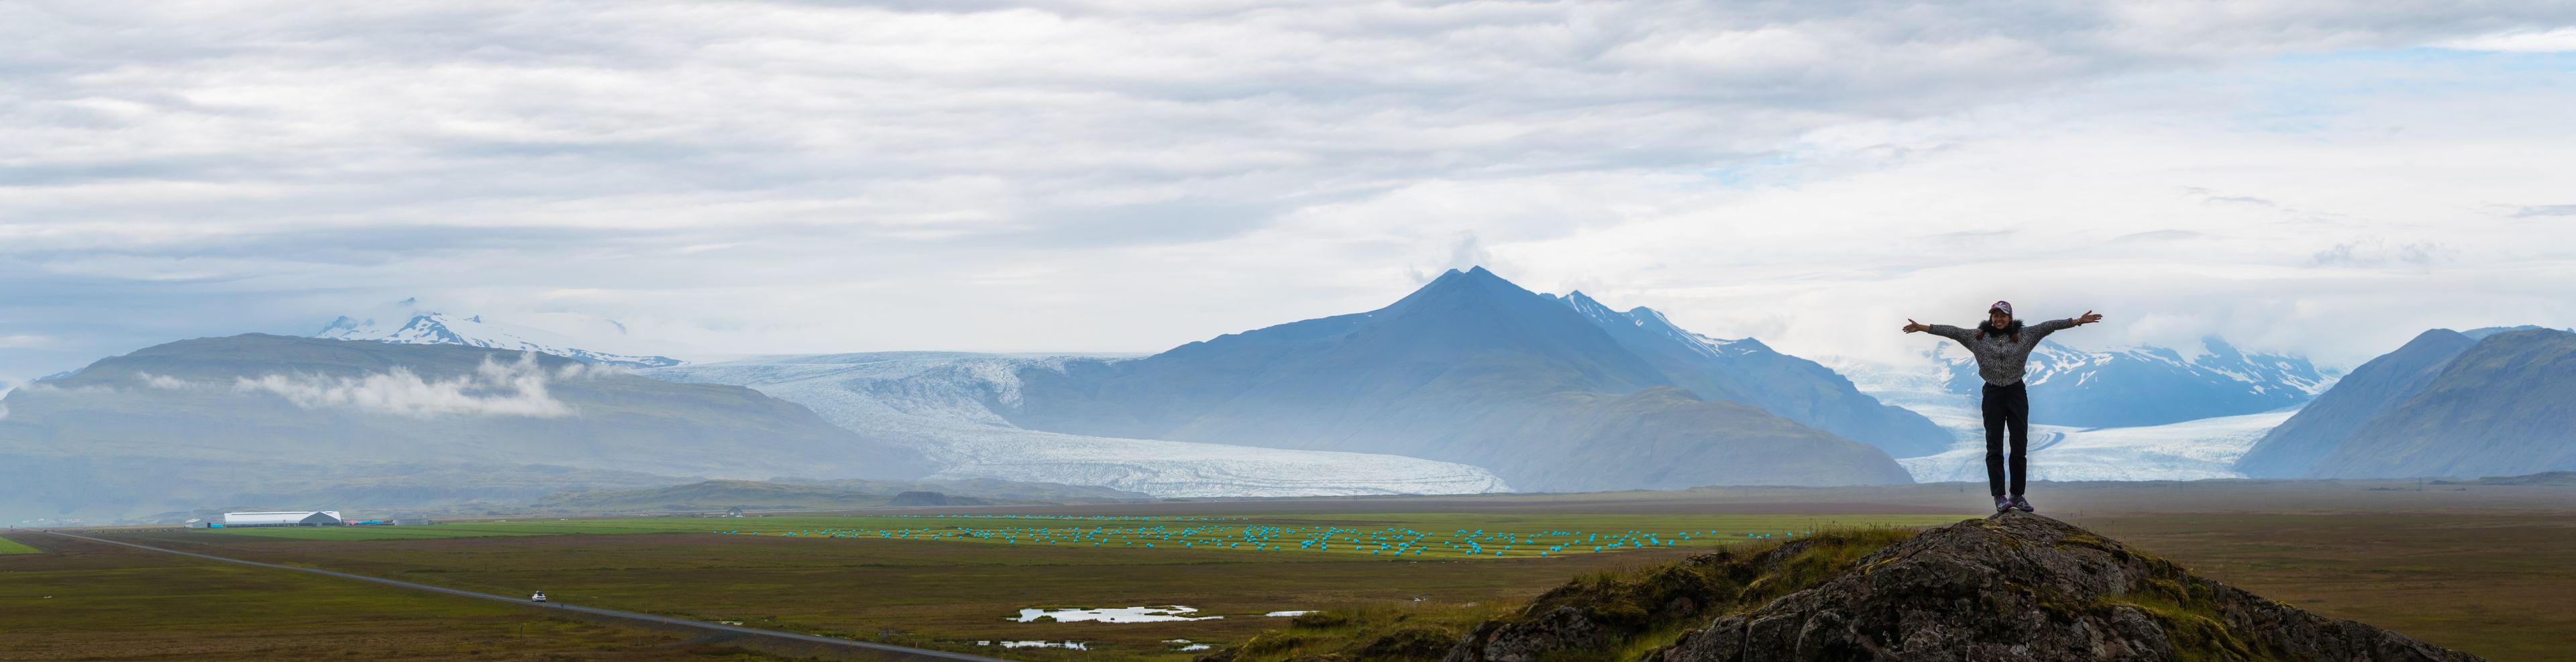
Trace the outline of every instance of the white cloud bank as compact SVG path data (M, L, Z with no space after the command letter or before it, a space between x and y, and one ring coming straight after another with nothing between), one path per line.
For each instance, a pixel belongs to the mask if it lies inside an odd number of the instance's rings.
M1253 326L1382 306L1436 270L1479 255L1527 286L1661 308L1695 331L1762 339L1799 354L1904 355L1895 324L2006 297L2052 315L2099 307L2113 319L2081 341L2164 342L2221 332L2252 349L2303 351L2349 365L2430 326L2576 322L2576 224L2567 213L2576 66L2552 54L2576 18L2567 3L1733 3L1564 2L1396 3L441 3L128 5L108 2L0 4L0 157L0 338L55 338L1 344L0 374L41 374L169 339L255 330L301 334L350 309L414 295L493 314L585 312L626 320L635 333L735 354L903 349L1152 351Z
M503 416L548 418L572 415L575 410L548 394L549 378L578 377L589 373L576 363L552 375L536 362L534 353L523 353L516 362L498 363L486 358L475 372L450 379L424 379L406 367L396 366L385 372L353 377L272 374L256 378L238 377L231 388L246 393L272 393L306 409L334 408L418 418L448 415Z
M2466 50L2533 53L2555 53L2576 52L2576 28L2561 28L2552 30L2517 31L2482 35L2465 39L2445 41L2435 45L2442 47Z

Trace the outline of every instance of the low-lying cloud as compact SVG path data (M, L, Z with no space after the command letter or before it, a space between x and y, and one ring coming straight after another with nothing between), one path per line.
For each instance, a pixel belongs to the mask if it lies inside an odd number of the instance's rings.
M551 396L548 387L551 379L585 377L590 371L574 366L552 374L536 362L533 353L523 353L518 361L500 364L487 359L473 373L450 379L427 379L400 365L385 372L354 377L303 374L237 378L232 387L236 391L273 393L307 409L337 408L418 418L452 415L505 416L548 418L574 414L574 409Z

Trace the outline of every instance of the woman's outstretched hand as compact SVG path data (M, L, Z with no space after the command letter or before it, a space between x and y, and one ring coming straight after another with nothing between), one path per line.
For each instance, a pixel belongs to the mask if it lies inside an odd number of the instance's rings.
M1902 328L1905 333L1914 333L1929 330L1928 326L1910 319L1908 324ZM2098 319L2098 315L2094 316Z
M2074 324L2081 325L2099 322L2104 316L2090 311L2087 312L2075 319Z

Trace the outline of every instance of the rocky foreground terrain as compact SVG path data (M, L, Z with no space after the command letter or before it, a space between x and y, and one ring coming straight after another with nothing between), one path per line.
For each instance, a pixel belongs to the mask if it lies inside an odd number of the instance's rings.
M1887 530L1830 533L1752 552L1722 551L1625 575L1581 578L1540 596L1519 612L1457 632L1420 622L1369 622L1365 616L1306 619L1298 628L1276 631L1201 659L1212 661L1413 659L1473 662L1604 660L1667 662L1738 662L1832 660L2178 660L2465 661L2482 659L2353 621L2323 617L2194 575L2185 569L2058 520L2010 512L1915 533Z

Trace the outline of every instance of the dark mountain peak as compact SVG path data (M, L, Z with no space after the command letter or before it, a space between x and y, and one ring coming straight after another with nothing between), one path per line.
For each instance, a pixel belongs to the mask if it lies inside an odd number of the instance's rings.
M1907 538L1882 532L1827 532L1756 551L1723 550L1611 580L1586 579L1543 594L1518 613L1485 624L1445 652L1445 659L1462 662L1541 659L1602 649L1653 647L1639 659L1669 662L1814 659L2033 660L2118 659L2242 659L2250 650L2267 659L2466 661L2480 659L2361 623L2318 616L2194 574L2175 564L2131 549L2112 539L2047 517L2012 512L1935 528Z
M1387 308L1392 311L1413 302L1470 298L1508 297L1513 295L1533 296L1537 295L1479 266L1466 271L1451 269Z
M2399 353L2429 351L2454 351L2475 344L2483 335L2474 337L2465 333L2445 328L2436 328L2427 330L2417 335L2391 354Z

